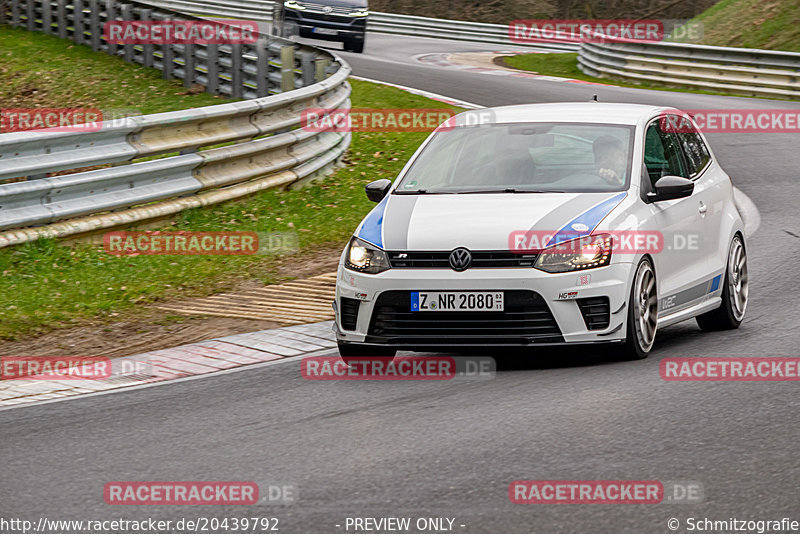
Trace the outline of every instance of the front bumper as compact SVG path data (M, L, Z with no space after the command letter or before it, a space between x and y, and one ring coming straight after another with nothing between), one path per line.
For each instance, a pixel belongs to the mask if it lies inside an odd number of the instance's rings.
M630 263L613 263L609 266L582 272L552 274L529 268L470 269L459 273L448 269L391 269L377 275L362 274L345 269L340 262L337 280L336 299L336 334L338 342L389 345L409 350L456 346L523 346L622 341L626 335L627 303L634 265ZM509 321L505 321L501 312L412 312L401 309L410 291L505 291L508 305L518 304L517 308L510 308ZM595 302L597 297L608 297L608 325L601 328L586 321L586 303ZM551 326L534 335L513 322L524 314L525 319ZM406 326L420 327L420 336L408 329L385 329L387 315ZM349 317L345 328L342 321L342 298L358 300L357 309L353 307L353 301L347 301ZM472 314L473 329L451 321L462 316L453 314ZM456 329L437 336L449 324L455 325ZM522 334L514 334L514 328L521 330ZM497 328L496 335L492 335L492 328ZM386 315L388 310L399 313Z
M284 16L284 22L292 25L297 28L298 35L302 37L326 40L338 41L351 40L355 41L364 40L366 31L367 17L351 17L313 13L308 13L286 9ZM336 31L336 35L331 35L315 32L316 28Z

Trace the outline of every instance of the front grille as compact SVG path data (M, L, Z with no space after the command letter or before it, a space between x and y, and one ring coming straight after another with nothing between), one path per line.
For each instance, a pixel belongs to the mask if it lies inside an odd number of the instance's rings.
M587 298L577 299L577 302L588 330L599 330L607 328L610 322L610 306L608 297L591 297Z
M303 12L337 15L346 15L355 10L351 7L341 6L327 6L327 5L310 2L303 2L301 1L296 3L304 8ZM330 8L330 12L326 14L324 10L326 7Z
M357 324L357 319L360 301L352 298L340 297L340 304L341 322L343 330L349 330L351 331L356 330Z
M410 291L387 291L377 297L368 333L375 341L395 345L431 346L436 345L500 345L504 344L523 345L534 343L563 342L560 330L544 299L536 292L525 290L510 290L504 292L504 312L478 311L456 312L410 312Z
M471 251L472 259L471 268L500 268L523 267L532 267L538 254L524 254L507 251ZM438 251L432 252L388 252L391 268L451 268L449 262L450 251L442 252Z

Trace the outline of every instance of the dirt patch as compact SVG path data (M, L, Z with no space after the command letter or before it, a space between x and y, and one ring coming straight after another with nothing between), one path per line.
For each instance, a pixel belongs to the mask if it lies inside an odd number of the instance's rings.
M41 336L23 341L4 342L0 343L0 356L96 356L119 357L173 347L223 336L273 328L281 326L274 322L220 317L180 317L175 314L153 311L149 320L131 321L123 321L107 325L89 325L63 330L57 330Z
M21 341L0 341L0 356L96 356L119 357L172 347L230 335L280 327L276 321L221 317L186 316L157 309L152 305L138 307L121 315L118 321L112 323L98 322L53 331ZM341 245L307 253L302 259L297 256L281 259L277 266L278 276L282 279L301 279L335 271L341 252ZM233 291L245 291L266 286L252 280L243 280L233 287Z

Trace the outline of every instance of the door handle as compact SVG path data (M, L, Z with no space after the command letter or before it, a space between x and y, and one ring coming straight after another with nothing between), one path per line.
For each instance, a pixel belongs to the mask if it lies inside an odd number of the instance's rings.
M707 211L707 207L706 204L701 201L699 205L699 213L704 216L705 215Z

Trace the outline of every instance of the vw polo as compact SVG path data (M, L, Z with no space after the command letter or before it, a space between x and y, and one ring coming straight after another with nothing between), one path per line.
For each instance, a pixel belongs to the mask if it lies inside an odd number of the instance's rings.
M692 120L674 108L591 102L500 107L462 113L432 133L411 158L394 182L379 180L366 186L367 196L378 204L363 220L342 253L337 275L335 330L341 357L391 356L400 350L441 350L469 346L536 346L595 343L616 344L628 358L644 358L652 348L658 329L693 317L704 330L737 328L744 317L749 291L743 222L733 201L733 185Z

